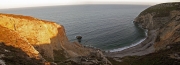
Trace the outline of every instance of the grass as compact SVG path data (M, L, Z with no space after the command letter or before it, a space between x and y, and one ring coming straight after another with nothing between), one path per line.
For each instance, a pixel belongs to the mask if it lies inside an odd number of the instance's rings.
M148 13L150 13L153 14L151 13L157 14L153 17L162 17L169 16L170 15L170 11L175 10L179 10L180 8L179 7L180 4L180 3L163 3L164 4L160 4L152 6L148 8L142 12L141 11L140 15L144 15ZM179 4L178 6L177 4L178 4Z
M58 63L56 62L62 62L66 60L67 59L63 50L54 50L54 62Z

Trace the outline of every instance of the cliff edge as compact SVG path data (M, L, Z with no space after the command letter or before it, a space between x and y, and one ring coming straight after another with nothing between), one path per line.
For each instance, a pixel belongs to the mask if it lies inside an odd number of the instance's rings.
M137 25L142 28L148 30L147 38L142 42L136 46L133 47L119 52L112 53L109 55L113 55L113 58L109 58L112 63L115 64L112 62L116 62L116 63L115 65L179 65L180 63L180 23L180 2L175 2L173 3L164 3L155 5L150 7L146 9L137 16L134 21L135 25ZM116 61L121 61L119 62Z
M150 31L155 30L156 30L156 38L153 45L154 45L155 49L158 50L159 50L166 47L168 44L175 43L180 41L180 3L178 2L174 3L165 3L152 6L140 13L140 15L133 21L141 27Z
M89 57L91 53L94 53L99 55L98 57L105 59L100 61L95 61L96 63L105 62L112 64L103 56L102 52L91 48L87 48L76 42L69 42L65 32L65 30L63 26L50 21L40 20L39 19L28 16L19 15L7 14L2 14L1 12L0 17L0 30L1 28L0 37L0 42L4 43L4 45L9 46L20 49L24 52L31 58L33 58L43 60L44 63L49 64L46 62L55 62L55 63L60 65L64 63L66 64L67 62L70 64L80 62L71 58L82 59L77 57ZM89 64L93 64L93 62L89 62ZM85 64L88 62L84 62ZM93 59L96 60L97 58ZM96 57L98 56L93 56Z

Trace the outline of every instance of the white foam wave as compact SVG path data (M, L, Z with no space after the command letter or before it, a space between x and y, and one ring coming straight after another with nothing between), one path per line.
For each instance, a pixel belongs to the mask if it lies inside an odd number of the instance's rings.
M112 49L114 50L109 50L109 52L115 52L124 50L135 46L139 44L145 40L146 39L148 32L147 34L148 30L145 30L145 33L146 37L135 43L130 45L131 46L126 46L122 48Z
M139 44L147 38L145 38L136 43L129 46L128 46L121 48L114 49L109 51L110 52L115 52L124 50L130 48Z

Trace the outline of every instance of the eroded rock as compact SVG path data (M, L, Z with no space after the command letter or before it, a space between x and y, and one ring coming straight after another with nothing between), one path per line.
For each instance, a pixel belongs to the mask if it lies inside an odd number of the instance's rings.
M55 64L61 62L62 62L70 58L82 57L83 56L87 57L90 53L94 51L95 50L91 48L87 48L76 42L69 42L65 32L65 30L63 26L50 21L46 21L37 19L29 16L16 15L10 14L2 14L1 12L0 17L0 30L1 28L0 37L0 42L4 42L5 45L10 46L21 49L23 51L31 58L41 59L44 62L48 64L54 64L51 62L55 62ZM90 62L96 63L97 60L93 60ZM106 59L105 57L102 58ZM45 62L46 61L48 62Z
M180 15L179 7L180 3L178 2L176 3L165 3L156 5L149 8L148 8L142 12L140 14L135 20L135 23L139 24L141 27L146 29L150 31L151 30L157 30L157 37L155 42L154 43L154 48L155 46L156 50L159 50L166 47L166 45L180 41L180 33L178 31L180 28L180 21L179 23Z

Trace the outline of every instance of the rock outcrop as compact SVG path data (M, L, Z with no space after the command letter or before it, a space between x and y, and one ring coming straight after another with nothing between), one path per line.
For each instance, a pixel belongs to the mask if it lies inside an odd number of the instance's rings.
M81 56L73 58L67 60L63 63L59 63L60 65L67 64L71 65L69 64L74 65L112 65L110 61L108 61L108 60L103 54L101 51L97 50L97 51L92 52L87 56Z
M147 9L140 13L140 15L136 18L134 22L138 24L141 27L150 31L152 30L156 30L157 31L156 34L156 41L155 39L153 46L154 44L155 49L158 50L165 48L168 44L175 43L180 41L180 3L178 2L176 3L166 3L155 5Z
M21 49L23 51L29 56L32 58L41 59L45 60L43 61L58 62L62 62L70 58L73 58L83 56L89 56L90 53L96 51L98 51L91 48L87 48L83 46L76 42L69 42L67 37L65 31L64 27L53 22L41 20L28 16L17 15L9 14L2 14L1 12L0 17L0 30L1 28L0 37L0 42L3 42L5 45L10 46ZM105 58L104 55L103 58Z
M112 58L109 58L109 60L115 65L180 65L180 25L180 2L175 2L177 3L164 3L155 5L148 8L139 14L134 21L135 25L148 30L148 32L147 36L145 40L139 44L133 47L126 49L125 50L108 54L107 55ZM119 61L121 62L116 62Z
M20 49L10 46L4 45L4 43L0 43L0 65L44 65L44 61L40 59L31 58L24 52Z

